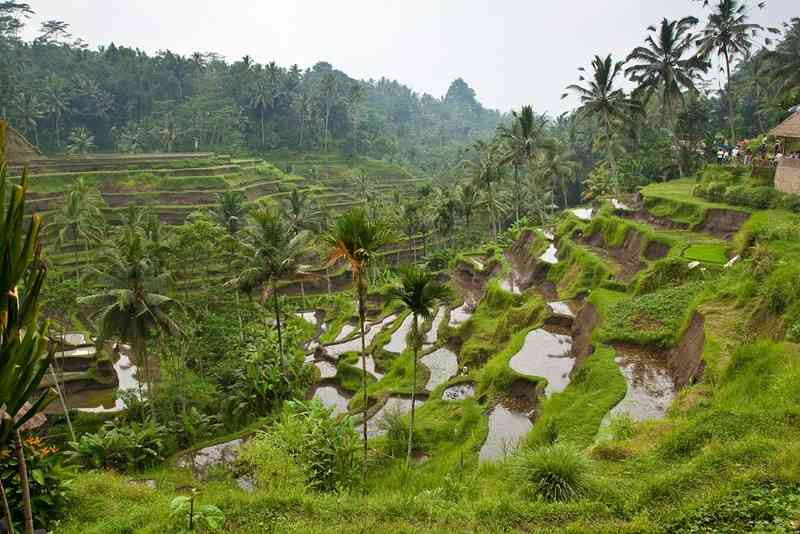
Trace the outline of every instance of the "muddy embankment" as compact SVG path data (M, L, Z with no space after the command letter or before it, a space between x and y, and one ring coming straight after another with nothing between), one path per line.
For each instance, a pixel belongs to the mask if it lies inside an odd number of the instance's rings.
M454 270L452 278L465 297L472 299L472 302L477 303L482 299L486 292L486 288L490 279L496 275L501 269L501 265L498 260L482 258L480 261L483 267L482 271L475 268L476 266L464 260L459 261Z
M514 243L511 248L505 251L505 255L515 272L517 276L516 282L520 290L524 291L536 285L544 283L549 268L548 264L540 261L532 252L531 247L535 240L535 236L534 231L529 229L522 232L520 236Z
M618 215L635 219L646 223L657 228L669 230L690 230L707 233L715 237L726 240L730 240L750 217L749 213L740 210L721 208L710 208L706 210L702 222L693 226L688 223L674 221L670 219L654 215L649 212L642 197L638 196L635 203L635 210L617 213Z
M629 282L638 272L646 267L646 263L642 260L642 256L652 261L665 257L669 250L669 246L664 244L652 241L648 242L646 237L643 233L629 228L623 241L619 246L613 247L609 246L601 232L597 232L584 238L582 242L596 250L599 254L609 256L620 267L619 272L614 276L617 280L625 283Z

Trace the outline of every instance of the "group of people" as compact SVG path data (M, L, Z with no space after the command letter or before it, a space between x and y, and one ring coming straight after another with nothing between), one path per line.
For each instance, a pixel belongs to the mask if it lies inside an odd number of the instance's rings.
M800 151L795 151L787 154L782 141L776 141L772 146L764 140L755 152L752 150L748 141L742 141L731 149L723 145L720 145L717 152L717 161L718 165L729 164L752 165L756 163L763 165L775 166L783 159L787 158L800 160Z

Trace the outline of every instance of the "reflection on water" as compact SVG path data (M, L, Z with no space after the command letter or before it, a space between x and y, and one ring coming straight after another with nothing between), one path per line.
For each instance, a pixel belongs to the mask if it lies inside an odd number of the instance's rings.
M557 258L558 251L555 245L551 243L543 254L540 256L539 260L550 265L558 263L558 256Z
M430 376L426 386L427 391L431 391L455 375L458 370L458 358L453 352L446 348L441 348L433 352L422 357L420 361L430 370Z
M71 409L94 413L114 412L122 410L126 407L120 398L115 398L117 391L131 390L138 395L139 391L139 382L137 378L137 367L133 365L128 354L121 353L114 366L119 382L118 388L107 388L95 390L86 390L65 395L66 404ZM53 403L50 408L60 410L60 405Z
M675 390L674 383L663 359L657 355L638 348L630 347L615 347L617 355L616 361L626 381L627 389L625 397L607 415L603 421L603 426L607 425L613 417L625 414L635 421L641 421L649 419L663 419L675 396Z
M359 357L357 365L358 369L361 370L365 367L368 374L372 375L374 377L379 380L383 378L384 374L377 371L376 366L374 359L371 355L367 355L365 359L361 357ZM365 365L361 363L364 361Z
M592 208L576 208L571 210L570 210L576 217L582 220L587 221L592 219L592 212L593 212Z
M342 329L338 336L336 337L334 342L338 342L342 341L350 336L356 330L356 326L349 324L345 324Z
M571 337L549 332L543 329L535 329L528 334L522 348L510 361L510 365L513 370L521 374L546 378L548 382L545 392L546 396L564 390L569 383L569 375L574 365L575 360L571 356Z
M325 347L326 352L332 357L336 358L348 352L361 352L361 341L360 336L352 340L342 343L329 345ZM372 325L369 330L365 335L365 346L368 347L379 333L387 326L392 323L397 319L397 315L390 315L380 322Z
M551 309L553 314L562 316L567 317L574 318L575 316L570 307L568 303L559 301L560 302L548 302L547 305Z
M455 384L447 388L443 391L442 399L448 401L455 401L462 400L473 397L475 393L475 386L471 383Z
M314 394L314 398L320 399L325 406L333 409L333 415L338 415L347 412L348 398L341 394L337 388L332 386L322 386L317 388Z
M479 457L480 462L492 461L500 459L506 456L515 449L531 429L533 424L525 413L510 410L499 403L489 414L489 429L487 438L480 450Z
M325 379L334 378L337 374L337 370L336 366L329 362L325 361L319 361L314 364L320 372L321 379Z
M398 354L403 352L406 348L407 344L406 338L411 330L413 322L413 314L408 314L396 331L392 335L388 343L384 346L384 350L389 352Z
M464 323L471 317L474 311L474 305L469 300L465 300L463 305L450 311L450 316L449 325L454 327Z
M307 311L305 312L301 312L296 315L298 315L307 322L317 327L317 320L316 311Z
M440 306L437 311L436 315L433 320L430 330L426 333L426 342L430 344L435 344L438 339L438 331L446 315L446 307Z

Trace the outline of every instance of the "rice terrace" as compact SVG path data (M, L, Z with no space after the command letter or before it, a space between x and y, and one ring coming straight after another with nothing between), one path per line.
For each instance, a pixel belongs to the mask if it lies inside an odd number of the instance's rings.
M686 0L663 2L569 0L549 7L524 2L334 3L196 5L183 2L64 3L0 1L0 534L496 532L679 533L800 532L800 20L794 0Z

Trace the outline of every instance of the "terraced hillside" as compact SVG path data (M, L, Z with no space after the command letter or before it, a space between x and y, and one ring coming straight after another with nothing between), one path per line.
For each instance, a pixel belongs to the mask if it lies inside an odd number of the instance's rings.
M224 503L230 532L248 532L256 523L266 528L316 532L354 532L391 526L400 531L559 531L592 532L790 531L800 512L796 455L800 434L796 416L800 393L800 319L798 215L778 210L746 210L695 198L692 179L647 186L638 198L608 199L591 208L564 212L552 232L536 228L520 229L511 248L489 246L458 255L437 277L454 291L421 326L423 337L421 364L414 383L408 337L410 318L377 287L370 293L367 336L368 405L362 419L360 341L357 335L352 293L341 287L340 296L289 318L308 337L306 362L314 366L314 383L308 393L341 417L348 413L370 435L370 476L364 497L275 485L270 461L253 455L271 434L251 438L249 431L177 456L174 463L147 473L155 488L135 492L125 477L108 473L84 475L76 483L82 508L65 532L106 526L108 495L115 495L113 517L122 525L146 519L165 526L170 519L151 511L163 509L178 489L188 484L202 484L207 502ZM405 437L396 420L409 412L412 383L417 394L414 466L404 467ZM570 494L545 493L553 488L530 467L561 470ZM234 460L242 447L249 451L238 464Z

